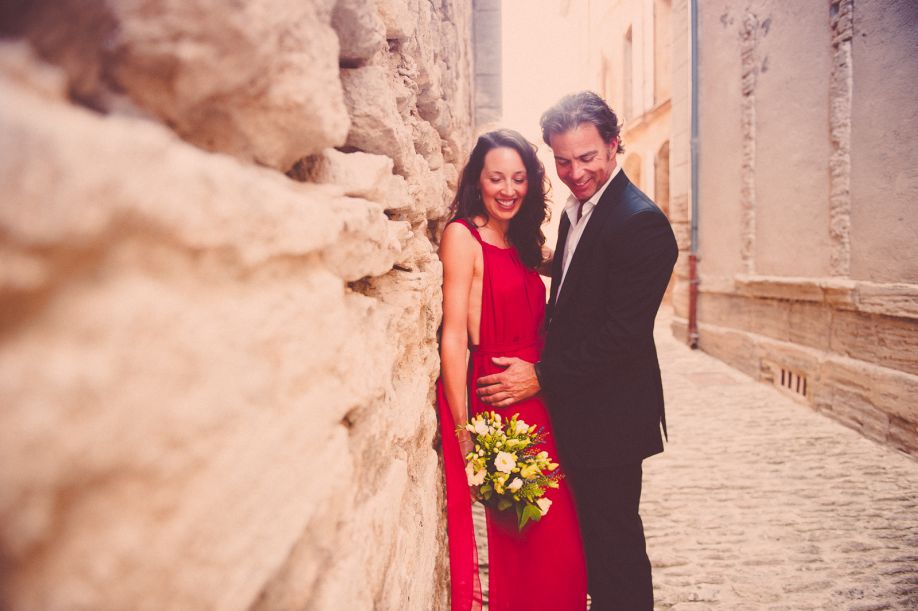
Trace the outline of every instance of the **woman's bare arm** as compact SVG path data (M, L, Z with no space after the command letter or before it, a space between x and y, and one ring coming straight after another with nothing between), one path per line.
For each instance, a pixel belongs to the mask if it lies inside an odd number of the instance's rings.
M443 320L440 351L441 361L441 375L447 400L456 426L464 426L468 420L467 375L468 326L470 302L470 294L474 276L476 259L481 256L481 247L465 226L455 223L447 226L442 237L439 254L443 265ZM470 435L466 432L458 437L463 455L471 450L472 445Z

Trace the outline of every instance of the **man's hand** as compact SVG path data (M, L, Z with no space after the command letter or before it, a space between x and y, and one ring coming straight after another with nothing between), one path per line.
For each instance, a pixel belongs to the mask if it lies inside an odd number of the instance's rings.
M506 407L533 396L539 392L540 388L533 364L515 357L496 357L491 360L496 365L507 368L502 372L482 377L477 380L477 392L483 403L499 408Z

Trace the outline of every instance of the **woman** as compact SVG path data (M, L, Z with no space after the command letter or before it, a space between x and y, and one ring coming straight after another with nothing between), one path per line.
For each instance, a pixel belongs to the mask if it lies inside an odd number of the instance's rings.
M438 390L447 484L453 610L480 608L480 591L469 495L463 458L473 445L467 430L456 436L455 427L466 425L469 415L490 410L468 387L477 378L500 370L491 361L492 356L514 356L533 362L538 360L545 303L545 287L536 271L542 262L542 246L545 240L540 228L547 215L544 168L535 153L535 147L513 130L488 132L479 138L462 173L453 206L453 217L442 235L440 254L444 271L441 353L441 377ZM586 575L575 509L565 481L546 493L552 508L539 522L531 523L519 533L515 512L488 510L489 606L494 611L583 610L586 606ZM525 422L543 426L550 433L543 446L555 460L558 456L550 430L549 416L540 395L499 411L507 418L518 412Z

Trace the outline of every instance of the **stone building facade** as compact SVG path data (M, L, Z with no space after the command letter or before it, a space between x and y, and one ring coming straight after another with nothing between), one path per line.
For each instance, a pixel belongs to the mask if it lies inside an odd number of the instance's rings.
M591 5L587 21L590 45L588 54L595 91L604 97L616 112L623 125L621 134L626 150L618 159L629 179L656 202L672 221L682 210L672 210L672 184L682 199L675 204L684 207L687 195L688 159L685 155L674 166L672 150L674 123L672 100L674 94L686 95L685 88L676 89L674 79L674 46L686 45L687 31L674 32L673 0L629 0ZM684 51L678 55L680 61L688 61ZM687 216L682 215L678 221L687 223Z
M0 132L0 272L0 609L79 609L445 609L448 582L433 385L438 372L436 332L440 319L440 267L433 244L472 131L471 7L459 0L243 0L229 4L215 0L92 2L31 0L6 2L0 9Z
M833 0L822 3L759 2L698 3L698 138L697 161L698 292L697 311L699 347L750 374L782 389L797 400L895 448L918 456L918 239L918 216L913 208L918 195L918 158L911 140L918 132L918 108L911 99L918 76L918 5L909 1ZM674 302L676 334L686 338L690 307L688 268L680 266ZM675 89L690 80L686 62L676 58L674 73L674 143L691 113L690 103L676 101ZM676 2L673 31L689 31L688 9ZM681 234L680 247L688 250L688 235ZM676 45L676 57L688 47ZM686 152L684 143L672 149Z

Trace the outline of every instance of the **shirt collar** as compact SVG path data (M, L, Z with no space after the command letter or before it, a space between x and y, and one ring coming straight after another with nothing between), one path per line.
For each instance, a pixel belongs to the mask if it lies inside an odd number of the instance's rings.
M598 202L611 182L622 169L621 164L616 164L615 168L607 180L583 205L582 212L582 216L586 216ZM564 210L568 214L572 224L576 224L577 208L579 205L579 200L571 193L568 198Z

